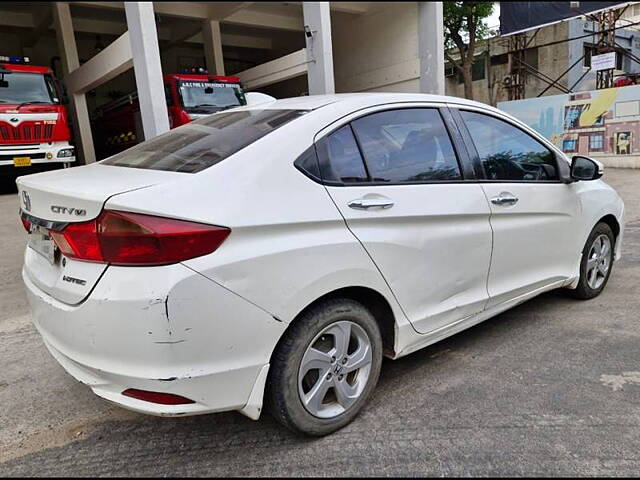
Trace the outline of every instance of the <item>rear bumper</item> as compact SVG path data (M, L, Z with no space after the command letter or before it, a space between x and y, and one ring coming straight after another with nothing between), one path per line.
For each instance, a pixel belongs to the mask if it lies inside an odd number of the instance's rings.
M271 353L285 326L257 307L181 264L162 267L140 268L109 267L87 299L78 305L69 305L58 301L37 287L24 269L23 274L34 323L50 352L69 374L90 387L98 395L123 407L143 413L170 416L237 410L257 419L262 401L262 391ZM181 405L161 405L124 396L122 392L129 388L176 394L191 399L196 403Z

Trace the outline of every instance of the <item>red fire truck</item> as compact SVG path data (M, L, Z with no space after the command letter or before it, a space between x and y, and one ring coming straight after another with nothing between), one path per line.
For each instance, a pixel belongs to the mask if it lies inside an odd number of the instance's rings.
M66 166L76 160L74 148L69 143L71 137L63 93L50 68L30 65L28 57L14 57L0 56L0 171L4 173L25 174L37 169L53 165Z
M204 74L164 74L163 78L170 128L174 128L187 123L196 118L222 110L246 104L246 99L238 77L232 76L211 76ZM144 140L140 111L137 93L134 92L102 106L96 112L93 122L94 143L96 147L98 158L105 158L128 148Z

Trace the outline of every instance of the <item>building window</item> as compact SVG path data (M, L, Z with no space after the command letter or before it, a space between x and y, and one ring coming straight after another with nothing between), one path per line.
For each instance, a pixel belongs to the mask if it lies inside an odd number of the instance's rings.
M576 152L577 150L577 140L575 139L565 139L563 142L562 148L564 152Z
M592 151L602 151L604 146L604 135L601 133L598 133L590 135L589 142L589 150Z
M472 65L472 81L481 80L485 78L485 58L481 58L474 61Z
M452 64L448 62L445 65L445 77L454 77L456 74L456 67Z
M498 65L507 64L508 62L508 55L506 52L505 54L495 55L491 57L490 62L491 65Z
M472 77L472 81L481 80L485 78L486 74L486 61L484 57L477 59L473 62L471 71ZM445 65L445 77L452 77L456 76L459 84L465 83L461 72L451 63L447 62Z
M584 56L583 61L583 66L589 68L591 67L591 57L593 53L594 49L594 47L589 45L584 45L583 48L583 52Z
M622 51L616 51L616 69L619 70L624 70L623 67L623 61L624 55Z

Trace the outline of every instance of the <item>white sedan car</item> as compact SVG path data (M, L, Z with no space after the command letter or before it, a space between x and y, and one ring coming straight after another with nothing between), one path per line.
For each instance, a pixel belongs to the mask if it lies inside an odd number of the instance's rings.
M199 119L95 164L18 178L22 220L30 235L22 272L35 324L50 352L68 372L102 397L132 410L159 415L185 415L236 410L256 420L265 404L277 420L293 430L316 436L329 433L349 423L368 400L377 382L383 357L399 358L467 328L546 291L562 287L584 300L600 294L619 255L623 231L623 201L601 178L602 166L583 156L570 160L551 143L516 119L496 109L463 99L428 95L375 93L299 97L237 108Z

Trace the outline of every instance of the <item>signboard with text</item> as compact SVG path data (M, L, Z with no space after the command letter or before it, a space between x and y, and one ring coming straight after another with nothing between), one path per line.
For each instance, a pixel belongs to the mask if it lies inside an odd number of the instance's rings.
M598 55L593 55L591 58L591 64L592 70L597 71L601 70L614 69L616 65L616 52L610 52Z

